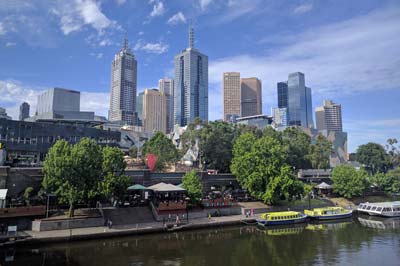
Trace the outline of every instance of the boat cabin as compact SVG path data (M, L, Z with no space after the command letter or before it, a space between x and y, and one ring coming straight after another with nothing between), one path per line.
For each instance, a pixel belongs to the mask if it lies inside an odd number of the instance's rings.
M303 216L298 212L292 211L287 211L285 212L277 212L263 213L261 216L261 218L268 221L285 220L290 220L300 218Z

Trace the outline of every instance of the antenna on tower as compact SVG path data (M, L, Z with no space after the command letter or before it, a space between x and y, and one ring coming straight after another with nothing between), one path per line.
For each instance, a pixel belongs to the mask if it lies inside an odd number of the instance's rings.
M126 32L124 32L123 47L123 48L125 51L128 47L128 42L126 36Z
M190 19L189 24L189 48L194 48L194 30L192 24L192 19Z

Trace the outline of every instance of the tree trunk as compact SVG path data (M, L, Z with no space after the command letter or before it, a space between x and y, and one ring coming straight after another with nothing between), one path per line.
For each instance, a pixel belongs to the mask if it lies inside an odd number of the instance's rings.
M68 217L72 218L70 217L74 217L74 204L72 203L70 203L69 211L68 216Z

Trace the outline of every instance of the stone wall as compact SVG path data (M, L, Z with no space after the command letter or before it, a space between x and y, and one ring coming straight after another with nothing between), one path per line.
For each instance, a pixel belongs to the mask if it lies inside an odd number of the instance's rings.
M32 231L49 231L54 230L73 229L78 228L95 227L99 227L104 226L104 221L103 217L92 217L88 218L77 218L67 219L69 218L63 219L48 219L36 220L32 221Z

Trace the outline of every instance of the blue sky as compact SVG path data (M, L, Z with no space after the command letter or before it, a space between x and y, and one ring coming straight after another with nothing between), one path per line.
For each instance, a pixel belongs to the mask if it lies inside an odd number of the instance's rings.
M0 106L5 107L10 115L17 119L19 104L27 100L35 111L37 93L51 87L58 86L82 91L81 110L92 110L101 115L106 115L109 105L110 64L115 54L120 48L125 31L138 62L138 91L157 86L158 79L173 75L173 56L187 46L188 20L193 19L196 39L195 46L209 57L209 116L211 120L222 118L221 78L224 71L239 71L243 77L259 76L263 84L263 112L269 115L271 107L277 106L276 83L287 79L288 73L300 71L306 74L306 83L312 90L314 108L322 104L322 100L328 98L342 104L344 129L349 135L349 151L354 151L358 145L371 141L383 143L390 137L400 137L400 1L341 0L311 1L211 0L162 0L103 0L37 1L0 0Z

